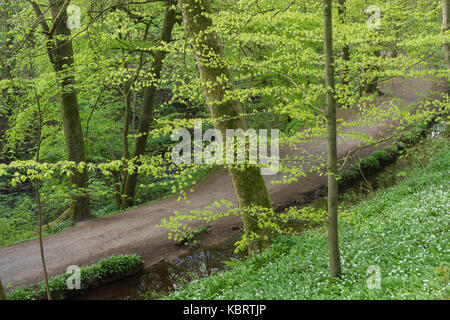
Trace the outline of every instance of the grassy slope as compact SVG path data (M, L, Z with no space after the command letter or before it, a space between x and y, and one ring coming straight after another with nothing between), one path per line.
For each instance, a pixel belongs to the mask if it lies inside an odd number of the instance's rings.
M277 239L269 252L251 258L234 266L232 270L187 285L183 290L170 295L168 299L436 299L449 298L448 284L450 260L449 254L450 174L450 148L440 153L425 169L417 169L401 183L389 189L381 190L372 198L342 213L340 219L340 237L343 272L342 279L336 280L329 279L326 234L324 230L313 230L298 237L284 236ZM367 272L370 265L378 266L381 271L381 289L367 289L367 281L371 275Z

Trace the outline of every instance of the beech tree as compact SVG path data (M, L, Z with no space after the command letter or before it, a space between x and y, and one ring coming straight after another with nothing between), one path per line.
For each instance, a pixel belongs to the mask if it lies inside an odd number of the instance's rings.
M179 0L179 5L181 9L186 32L190 38L194 52L200 77L214 126L226 138L226 129L238 129L247 130L247 125L241 114L242 110L238 101L229 97L233 89L232 80L224 60L224 53L218 36L212 29L211 10L209 0ZM246 165L244 169L236 168L230 168L229 170L239 207L242 211L242 217L246 236L249 241L248 248L250 254L268 249L269 243L268 235L259 229L255 218L245 212L247 208L255 206L272 209L272 205L259 167ZM251 239L254 234L258 235L256 239Z
M328 182L328 238L329 254L330 276L333 278L339 277L341 273L341 269L338 238L338 183L337 178L338 174L337 167L337 133L336 110L334 62L333 45L332 16L332 0L324 0L324 51L326 60L325 67L326 80L325 83L327 92L326 103L327 133L327 160Z
M161 76L163 66L163 62L167 53L164 49L159 49L154 54L154 58L151 69L154 79L151 85L144 88L144 99L140 114L136 140L133 154L133 158L137 159L144 154L148 138L149 129L153 119L153 112L155 96L158 83L157 83ZM172 0L165 1L166 11L160 37L160 46L171 41L172 30L176 22L176 12L173 6L176 2ZM127 175L125 180L122 204L123 209L133 205L135 194L138 175L136 171L133 174Z
M81 124L77 94L75 86L73 49L72 45L71 32L67 23L68 19L67 8L71 2L64 0L48 0L52 18L51 25L47 24L45 17L39 5L35 1L30 1L43 32L47 40L46 45L48 56L52 64L57 76L57 80L60 87L60 94L62 114L62 120L64 129L66 146L68 155L68 160L78 164L86 161L85 153L84 140ZM77 189L73 191L70 209L70 217L72 221L77 222L91 217L90 206L90 197L84 192L88 186L88 175L86 170L81 171L74 171L70 179L72 184Z
M44 277L45 286L48 300L52 300L52 298L48 278L49 280L46 264L42 230L43 224L43 211L40 190L40 182L37 178L34 182L35 182L35 196L37 208L38 220L38 233L40 253L41 260ZM33 83L33 90L35 97L37 109L38 118L37 139L37 147L35 159L36 163L40 163L40 154L42 135L43 120L42 115L42 111L41 107L40 98L36 89L34 82ZM29 57L30 74L34 80L35 74L32 59L33 58Z

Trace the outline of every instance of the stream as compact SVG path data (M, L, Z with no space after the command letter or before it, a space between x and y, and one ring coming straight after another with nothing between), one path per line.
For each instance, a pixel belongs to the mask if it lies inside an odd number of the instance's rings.
M133 300L156 299L171 292L178 290L188 283L228 269L226 262L232 259L245 259L245 254L234 254L234 244L240 236L236 236L218 244L207 248L193 249L188 254L174 258L166 259L152 266L146 268L138 275L111 283L99 288L90 289L78 296L71 299L92 300ZM391 187L403 179L407 170L412 168L412 161L407 157L400 158L376 172L364 178L345 189L339 197L356 204L378 189ZM417 145L425 143L431 139L443 139L448 136L449 128L444 124L435 124L429 130L426 138ZM326 208L326 197L308 203L314 207L319 208Z

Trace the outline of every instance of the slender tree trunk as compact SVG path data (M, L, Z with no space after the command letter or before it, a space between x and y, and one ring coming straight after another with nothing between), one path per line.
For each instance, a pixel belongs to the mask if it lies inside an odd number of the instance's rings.
M216 33L210 31L213 22L208 16L211 12L209 0L179 0L179 5L181 9L185 26L186 32L190 38L194 51L200 78L202 82L206 98L212 119L226 119L215 122L214 126L226 137L226 129L237 129L248 130L245 121L241 115L241 107L238 101L225 98L233 89L230 73L225 64L223 49ZM239 206L242 210L242 216L246 237L253 233L259 234L260 238L249 242L249 254L266 250L269 246L269 239L264 236L268 235L259 229L253 218L246 214L245 208L256 206L272 209L271 202L260 169L253 166L246 166L243 170L235 169L229 170Z
M147 142L150 125L153 120L153 113L155 94L156 96L157 85L156 81L160 79L164 59L165 59L167 52L163 50L157 50L154 55L154 60L152 65L153 83L144 89L144 101L141 109L137 131L138 137L136 138L135 147L133 155L133 159L137 159L144 154ZM176 22L176 11L171 7L175 4L175 0L166 0L166 10L160 39L160 43L166 43L170 42L173 28ZM124 195L122 203L122 207L125 208L132 206L134 202L138 174L136 172L127 176L124 187Z
M350 60L350 51L349 46L350 45L346 44L341 48L341 50L340 54L344 64L341 71L340 79L340 83L343 85L347 85L349 84L348 73L348 64ZM346 4L346 0L338 0L338 10L339 22L343 25L347 23Z
M0 278L0 300L7 300L7 297L5 289L1 280Z
M135 91L133 91L133 98L132 107L131 124L131 131L134 133L136 129L136 118L137 96Z
M38 208L38 232L40 252L42 266L44 278L45 287L46 287L47 298L48 300L52 300L52 298L48 280L49 279L46 265L44 248L43 244L42 229L43 222L42 215L42 205L40 197L40 193L39 182L40 181L36 180L35 185L36 197L36 201Z
M40 192L39 181L36 177L35 184L36 200L38 215L38 234L40 251L41 261L42 265L47 296L48 300L52 300L50 289L48 281L48 274L46 266L45 256L43 243L42 230L43 222L42 205L40 196ZM38 93L34 84L33 83L33 88L38 110L38 137L37 144L36 156L35 158L37 164L40 160L40 154L42 134L42 129L43 123L41 107L40 100ZM31 77L34 78L34 74L32 61L30 56L30 69Z
M124 118L124 126L122 134L122 158L129 159L129 149L128 140L129 128L131 117L131 93L130 89L128 85L127 84L124 88L124 99L125 103Z
M114 189L114 193L117 208L120 209L122 206L122 198L123 190L121 187L121 176L119 172L115 170L112 170L112 177Z
M327 122L327 146L328 186L328 236L329 256L330 276L333 278L339 277L341 273L341 269L338 240L338 196L337 169L337 136L336 113L336 100L334 96L335 87L334 72L333 45L332 18L332 0L324 0L324 41L326 64L326 78L327 100L326 112Z
M450 1L448 0L442 0L442 32L444 33L448 31L450 27ZM445 41L444 46L444 50L445 58L448 68L450 68L450 43L447 41Z
M47 39L46 45L49 57L59 80L62 111L62 116L66 146L68 154L68 160L76 163L85 162L85 155L84 140L79 111L79 107L75 85L75 79L73 75L74 61L71 37L71 33L67 25L68 16L67 13L67 8L70 2L69 0L49 0L53 25L50 29L46 22L38 4L33 1L30 1ZM70 219L75 222L91 217L89 196L78 190L85 190L88 186L88 177L86 169L81 174L78 170L74 170L74 174L71 178L71 185L75 185L76 189L72 196Z
M123 91L125 105L124 116L124 125L122 133L122 158L128 160L130 159L128 137L130 126L130 121L132 121L132 131L135 132L135 120L136 94L132 88L135 84L138 78L144 64L144 52L141 52L137 69L133 78L124 84ZM118 208L122 208L122 196L124 193L128 176L128 172L124 169L123 180L119 171L114 171L112 172L114 179L114 186L116 194L116 202ZM142 41L146 41L151 23L147 23ZM125 62L124 66L128 71L128 63ZM122 39L122 34L119 32L119 38ZM122 54L126 55L126 50L124 49ZM131 100L131 96L133 93L133 103ZM119 184L122 180L123 184Z
M129 131L131 116L131 91L130 85L126 84L123 89L124 99L125 104L124 113L124 126L122 132L122 159L129 160L129 146L128 139ZM112 173L114 182L115 196L116 200L116 204L118 208L122 208L122 196L124 192L125 184L127 180L127 171L124 172L123 179L124 183L121 186L121 175L119 171L114 170Z

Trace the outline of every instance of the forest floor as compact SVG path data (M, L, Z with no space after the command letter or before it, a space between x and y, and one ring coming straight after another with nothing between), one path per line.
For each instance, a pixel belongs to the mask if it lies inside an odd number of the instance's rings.
M176 211L200 210L221 199L228 200L236 204L236 200L231 181L224 169L211 174L206 180L194 186L194 191L188 195L190 203L177 202L177 196L110 216L81 222L63 231L44 238L44 244L47 266L50 276L66 272L67 267L72 265L83 266L97 263L99 259L115 255L136 253L141 255L146 265L151 265L163 259L184 254L190 248L181 246L168 239L168 230L156 227L163 218L168 218ZM0 277L5 285L13 288L42 280L42 271L38 240L32 240L27 242L0 249ZM445 81L416 78L411 80L398 78L379 86L384 95L376 97L370 104L378 107L388 100L405 106L419 103L424 97L437 96L448 89ZM326 177L312 173L292 184L270 184L271 179L281 179L281 174L266 177L266 184L275 209L285 207L295 202L304 195L326 187ZM222 241L241 232L241 217L232 216L211 223L211 229L201 242L201 246L208 246ZM300 145L295 148L281 147L280 156L306 155L323 156L326 150L326 140L317 139ZM377 125L358 127L346 127L346 131L358 132L372 137L381 138L386 136L394 121L388 120ZM361 140L339 137L339 156L343 157L361 145ZM356 107L342 110L338 113L338 118L348 121L357 121L359 115ZM371 154L378 147L372 146L358 151L353 161ZM304 168L305 172L309 172L310 165Z

